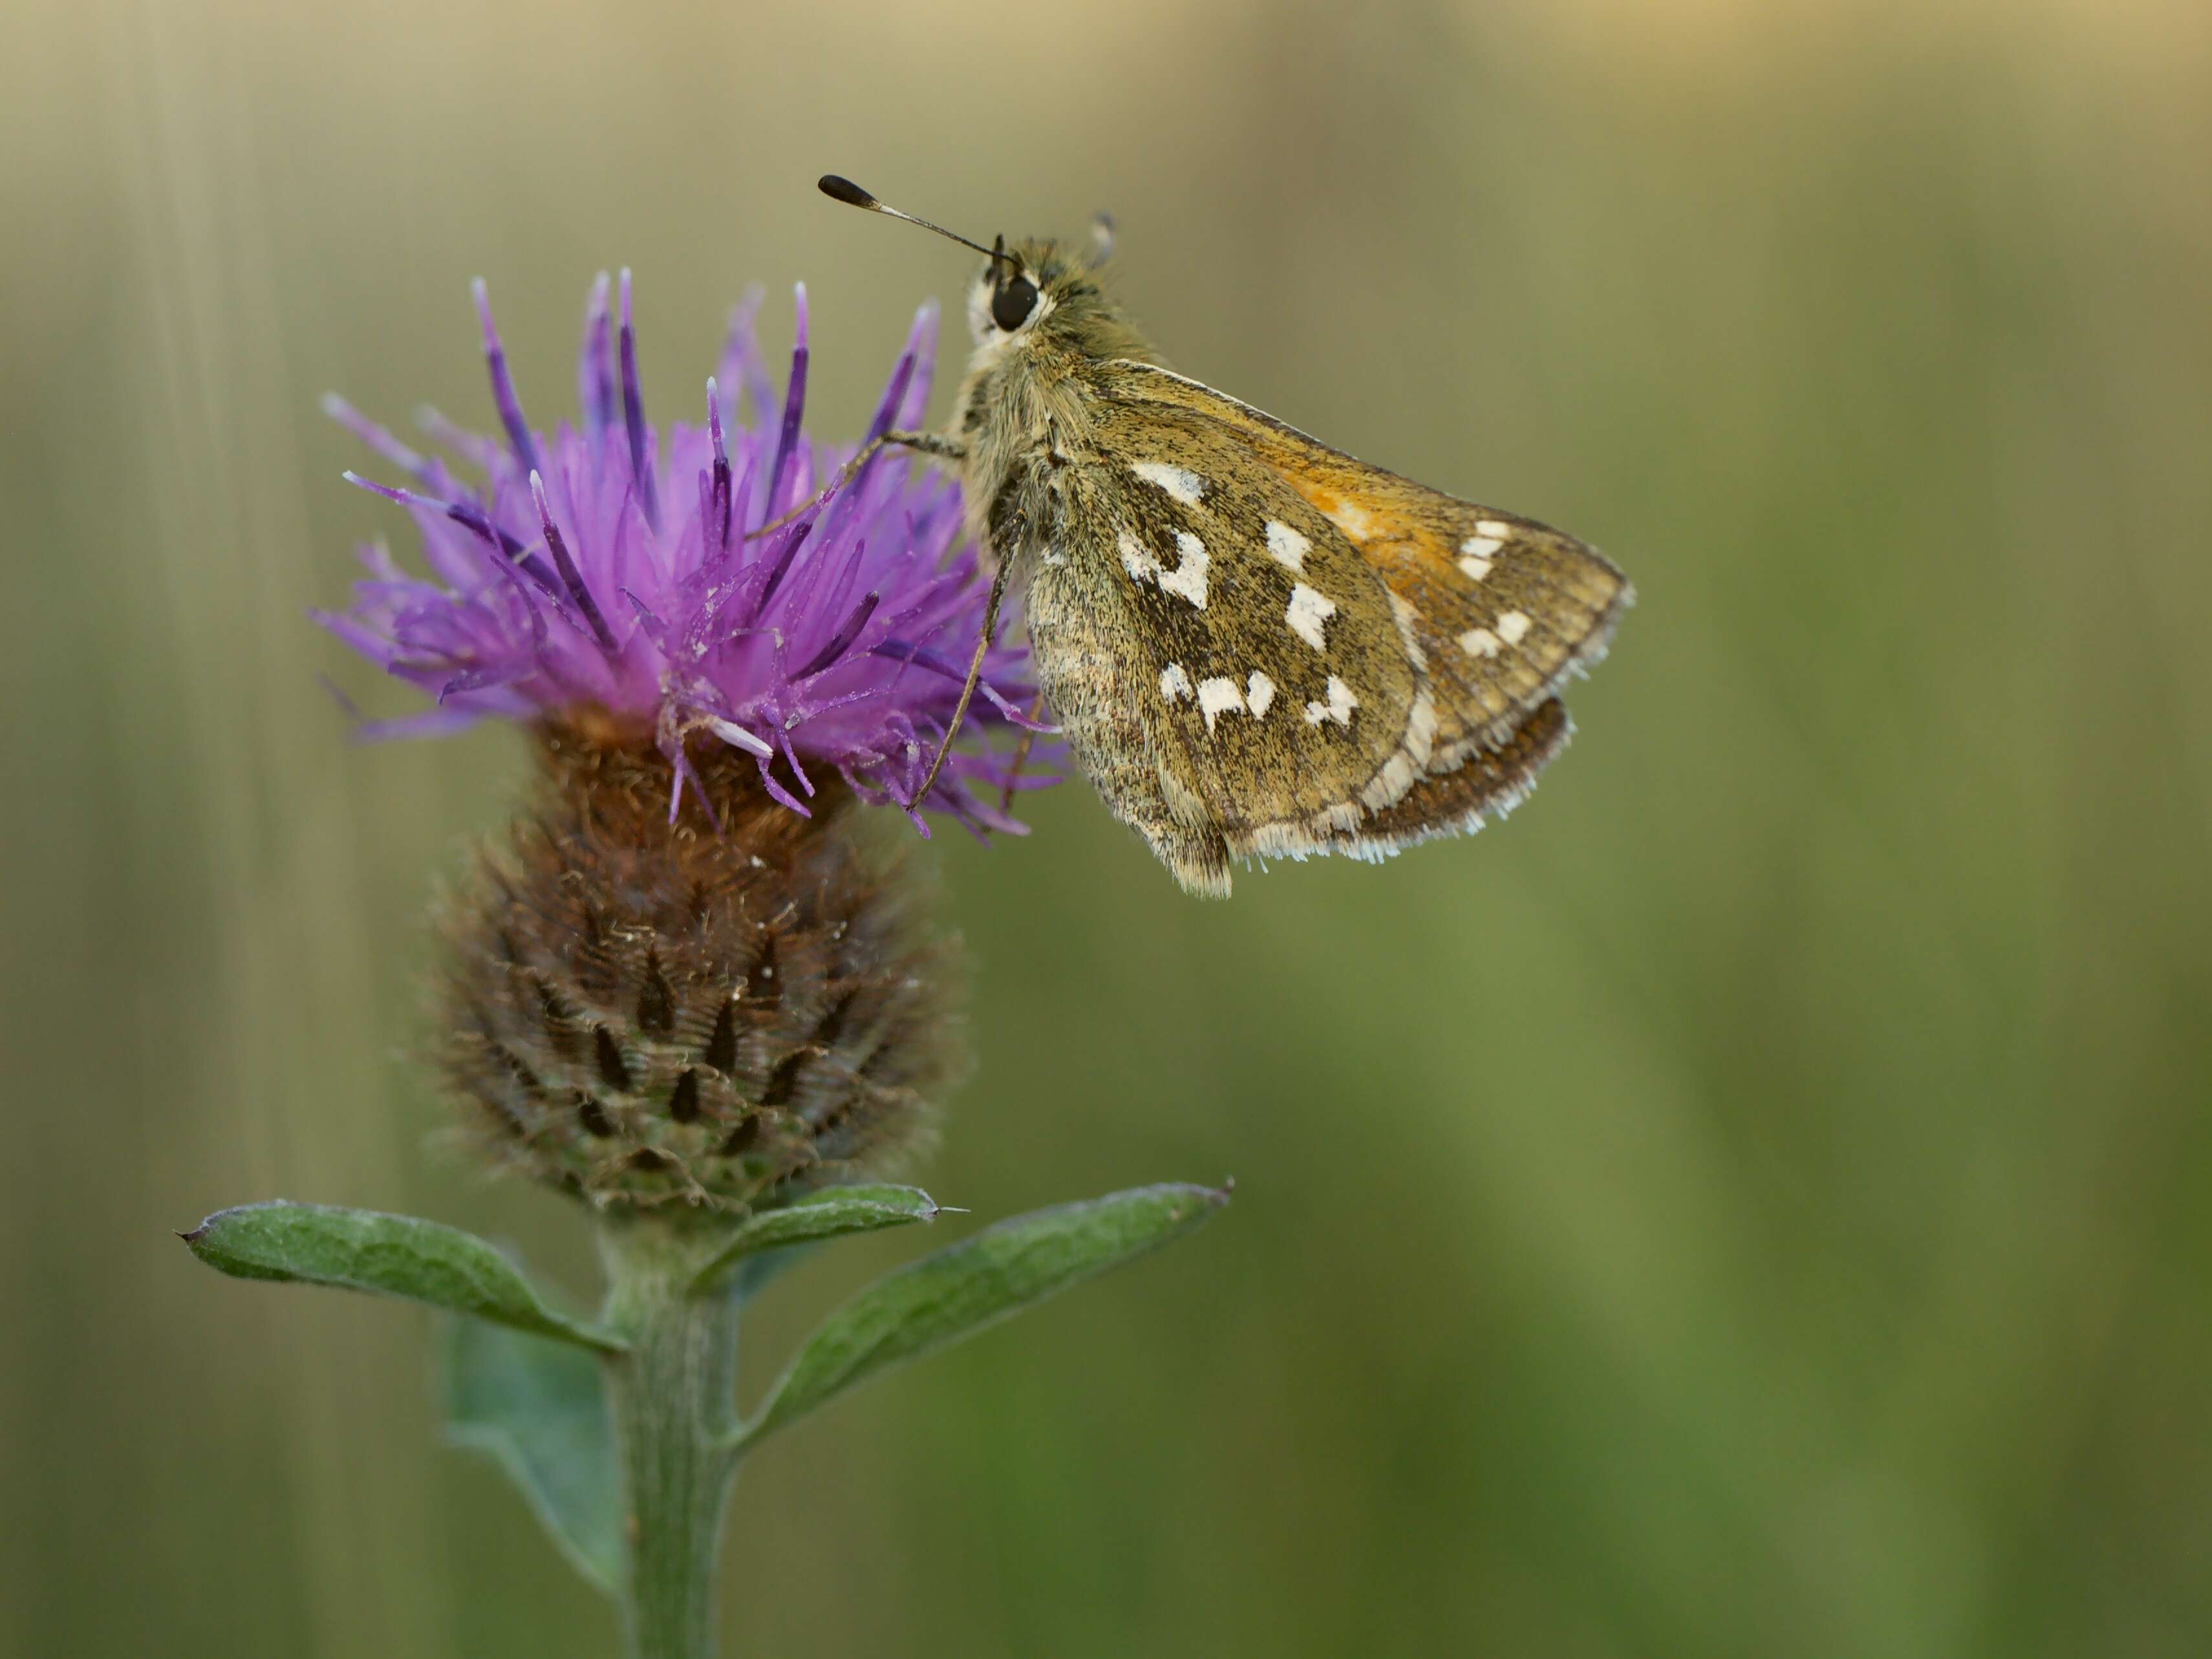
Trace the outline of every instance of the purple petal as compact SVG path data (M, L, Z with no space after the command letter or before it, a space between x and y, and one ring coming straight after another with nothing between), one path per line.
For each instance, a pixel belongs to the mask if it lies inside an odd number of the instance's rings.
M809 355L808 338L808 311L805 284L799 283L795 289L797 329L782 420L763 508L765 523L783 510L782 486L797 444L805 402Z
M645 422L636 364L630 270L624 267L620 276L620 310L619 346L623 402L631 472L642 514L649 527L659 530L659 514L652 460L652 435Z
M610 277L604 270L596 278L587 304L585 330L579 365L579 402L586 435L595 445L614 418L615 398L608 302Z
M479 276L472 283L472 292L481 322L483 345L491 380L495 405L519 465L526 471L537 471L540 466L534 439L524 416L507 362L506 356L495 325L484 280Z
M404 486L348 477L410 514L429 574L414 578L379 548L362 549L365 573L343 610L316 618L349 648L443 706L411 720L371 727L377 735L442 732L487 717L526 720L587 701L653 728L672 768L672 807L701 784L684 744L694 733L752 755L770 798L804 812L817 766L832 767L866 799L921 815L949 814L973 833L1018 833L1004 806L1011 793L1049 783L1050 744L1017 776L1006 745L1011 730L1051 731L1023 710L1035 694L1024 647L993 647L966 727L926 801L913 799L945 739L989 584L975 553L962 546L957 483L939 474L890 465L839 468L856 450L816 442L803 428L811 345L803 289L789 379L775 416L749 309L737 312L701 424L653 428L639 393L632 289L601 279L587 300L577 368L580 422L538 434L526 425L486 295L477 292L483 343L505 442L494 444L426 411L422 424L439 447L482 473L473 486L335 398L328 412L407 481ZM933 311L920 312L866 428L869 437L923 417L934 344ZM781 515L791 522L768 537L745 529ZM817 477L836 478L835 488L810 501ZM624 441L609 443L619 407ZM1018 603L1005 619L1018 639Z

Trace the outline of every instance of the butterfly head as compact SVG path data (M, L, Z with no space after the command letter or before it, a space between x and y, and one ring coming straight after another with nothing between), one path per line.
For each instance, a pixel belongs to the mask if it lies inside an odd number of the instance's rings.
M969 283L967 315L978 348L1004 348L1062 335L1112 311L1097 277L1097 257L1048 240L1030 240L1007 246L1001 238L998 248Z
M889 207L860 187L836 175L824 175L818 186L834 199L918 224L986 255L986 262L969 286L967 310L979 368L1017 352L1069 349L1093 356L1150 356L1147 349L1103 292L1097 273L1113 246L1112 222L1101 216L1085 245L1072 246L1051 240L1026 240L1009 245L1003 235L989 248L927 221Z

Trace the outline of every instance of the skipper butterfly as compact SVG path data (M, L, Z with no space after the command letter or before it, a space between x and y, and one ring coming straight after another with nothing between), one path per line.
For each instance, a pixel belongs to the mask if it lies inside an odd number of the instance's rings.
M888 432L877 441L935 455L959 473L969 531L995 567L985 623L945 748L960 727L1010 577L1019 576L1039 685L1073 757L1112 811L1141 835L1186 890L1225 897L1231 859L1341 854L1375 860L1427 838L1471 830L1517 803L1571 734L1560 689L1599 659L1633 592L1615 566L1582 542L1524 517L1455 499L1352 458L1220 392L1166 369L1097 281L1112 236L1104 220L1085 248L1036 240L988 248L884 204L834 174L819 184L835 199L925 226L988 256L967 296L975 348L948 434Z

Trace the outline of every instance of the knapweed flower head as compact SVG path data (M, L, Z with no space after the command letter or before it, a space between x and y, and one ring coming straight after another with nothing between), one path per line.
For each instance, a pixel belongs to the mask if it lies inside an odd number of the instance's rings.
M698 424L657 431L645 421L626 273L615 315L602 277L586 311L578 421L544 433L528 424L481 285L477 295L501 437L477 437L431 414L423 422L447 458L422 455L335 398L330 410L409 481L363 483L412 516L429 574L411 577L379 545L347 611L320 618L352 647L434 697L436 708L373 730L427 733L500 717L530 728L541 763L509 830L489 839L440 908L434 1057L488 1160L605 1207L729 1217L903 1164L929 1138L936 1099L966 1068L959 948L928 925L932 880L910 836L867 802L949 814L977 832L1021 828L1007 814L1033 720L1024 650L992 650L965 739L920 797L963 686L988 589L960 534L957 489L879 449L824 447L802 429L809 343L803 289L790 375L777 399L741 307ZM919 422L927 391L933 315L925 308L895 367L866 438Z
M1021 830L1004 809L1014 790L1052 781L989 744L991 733L1035 726L1025 647L998 645L987 658L966 739L947 759L926 802L916 799L958 698L988 591L973 550L957 544L962 516L957 484L915 472L902 452L877 449L845 480L836 475L861 447L829 447L803 430L809 347L805 291L799 290L797 341L781 398L774 397L747 304L736 313L698 424L649 425L639 380L628 271L614 317L604 275L589 296L578 369L580 418L545 433L528 422L481 282L475 290L501 437L480 437L427 411L422 424L452 459L419 453L335 397L325 407L410 482L348 478L403 506L414 520L428 576L410 576L380 542L362 550L370 572L346 610L318 617L356 651L435 698L434 710L367 728L378 736L448 732L490 716L534 723L590 709L650 741L670 763L672 818L687 786L697 789L693 745L723 744L750 756L770 798L804 814L823 769L836 772L862 799L951 815L975 831ZM935 309L920 312L863 441L921 421L932 374Z
M933 885L915 840L830 776L805 817L769 799L744 751L721 744L701 752L695 776L702 808L671 827L663 809L670 769L652 747L622 744L587 721L541 724L539 788L505 834L480 846L472 871L441 906L437 1065L463 1105L469 1137L495 1169L524 1173L599 1206L723 1213L768 1208L825 1184L897 1172L932 1139L935 1102L966 1070L963 963L957 944L928 926Z

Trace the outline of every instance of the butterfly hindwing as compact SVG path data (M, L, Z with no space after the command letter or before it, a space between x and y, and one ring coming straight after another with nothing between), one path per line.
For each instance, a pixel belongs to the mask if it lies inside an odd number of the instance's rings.
M1047 696L1102 794L1193 885L1225 885L1228 858L1327 851L1414 786L1428 758L1434 710L1401 605L1349 542L1277 474L1218 428L1181 410L1133 407L1103 409L1096 456L1063 465L1052 478L1050 526L1027 573L1028 612ZM1152 775L1095 757L1125 756L1133 746L1152 760Z
M1395 805L1372 814L1332 850L1376 855L1440 836L1472 831L1490 817L1508 812L1533 787L1538 773L1565 747L1572 729L1563 702L1553 697L1530 713L1501 745L1473 748L1448 768L1431 770Z

